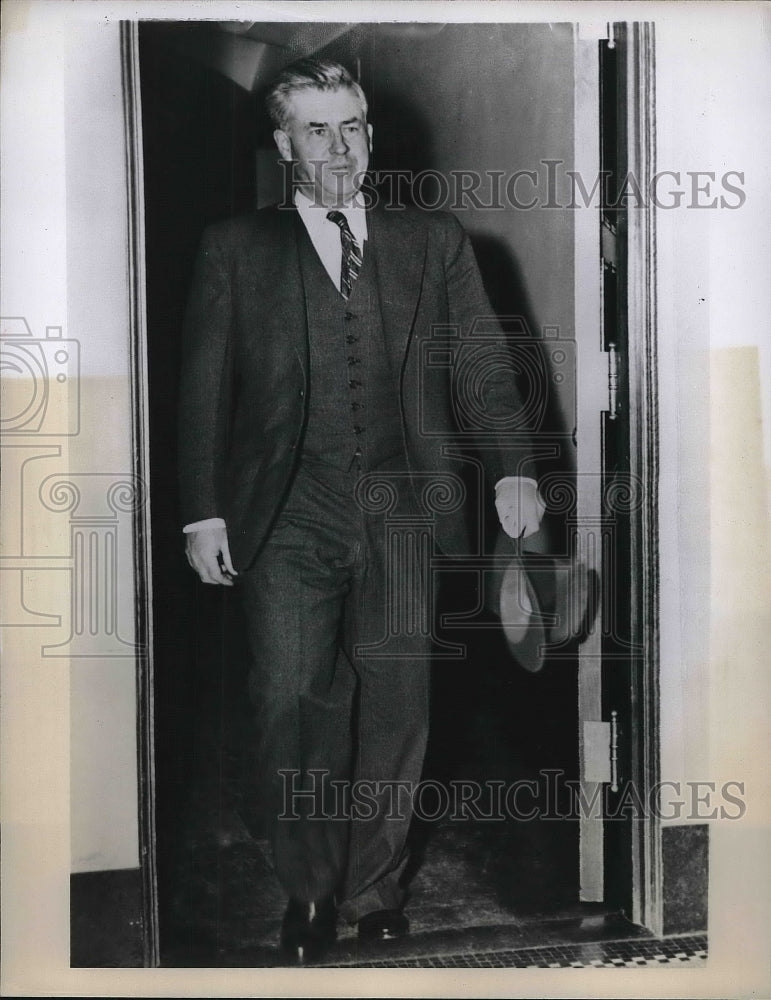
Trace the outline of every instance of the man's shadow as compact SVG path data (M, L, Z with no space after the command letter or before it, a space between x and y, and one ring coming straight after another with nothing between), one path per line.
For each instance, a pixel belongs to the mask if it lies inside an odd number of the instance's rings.
M486 608L475 618L473 627L436 628L441 642L464 644L467 656L460 660L443 659L439 653L432 664L431 723L423 780L436 781L447 789L454 780L469 779L482 783L494 779L512 782L535 775L540 768L562 767L569 776L577 765L577 747L569 741L577 726L577 672L562 663L535 675L526 672L513 660L498 619ZM526 331L526 348L540 358L535 368L545 373L543 408L533 434L536 443L555 453L538 461L537 479L550 475L569 478L575 475L574 428L568 426L557 392L551 357L542 340L521 269L512 248L501 238L473 232L473 219L465 220L494 315L521 319L516 329ZM446 573L438 586L436 623L468 610L474 604L481 581L474 573ZM423 865L431 839L448 820L428 821L416 816L410 832L411 860L404 879L407 884ZM567 545L565 513L550 515L547 510L535 547L542 552L560 551ZM484 552L492 553L499 527L492 496L475 499L470 518L485 518ZM511 828L501 832L507 845L516 842L518 856L528 849L529 831ZM505 884L498 886L503 899L510 895ZM560 869L566 884L563 859ZM538 895L539 887L528 887ZM574 753L575 761L564 759Z

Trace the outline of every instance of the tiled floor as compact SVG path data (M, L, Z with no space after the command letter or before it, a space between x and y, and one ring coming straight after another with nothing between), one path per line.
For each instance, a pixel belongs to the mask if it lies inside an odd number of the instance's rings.
M580 944L566 944L531 948L455 954L442 954L406 959L392 957L362 962L340 963L333 967L369 968L384 967L409 968L517 968L521 969L596 968L622 968L706 966L708 952L706 935L692 935L663 939L633 939Z

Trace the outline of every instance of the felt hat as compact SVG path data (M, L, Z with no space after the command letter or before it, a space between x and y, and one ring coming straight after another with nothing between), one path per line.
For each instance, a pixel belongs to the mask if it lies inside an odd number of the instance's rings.
M496 541L495 552L495 565L489 576L486 591L486 605L499 618L509 652L525 670L535 673L542 669L545 659L550 653L581 640L587 635L596 614L598 587L598 576L575 557L555 557L522 550L522 543L500 531Z

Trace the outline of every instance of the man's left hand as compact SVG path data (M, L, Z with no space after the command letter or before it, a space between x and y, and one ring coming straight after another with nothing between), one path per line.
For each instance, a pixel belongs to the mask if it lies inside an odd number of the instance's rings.
M501 525L506 534L513 538L525 538L538 531L546 508L541 498L535 480L523 477L508 477L499 481L496 487L496 507Z

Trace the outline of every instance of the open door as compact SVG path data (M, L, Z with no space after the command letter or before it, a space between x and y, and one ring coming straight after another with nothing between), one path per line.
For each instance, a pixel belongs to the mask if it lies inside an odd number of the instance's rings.
M655 365L652 284L652 227L649 213L635 208L635 189L623 199L630 173L643 192L652 171L652 37L650 25L616 25L602 37L574 28L574 125L573 198L575 242L573 314L576 350L576 489L570 515L574 553L601 582L594 626L581 644L578 667L579 865L580 901L622 910L631 921L656 928L657 831L652 818L638 815L657 776L655 492ZM209 169L213 161L223 172L201 193L185 144L176 136L179 173L168 171L174 196L204 214L223 215L218 199L227 197L229 209L255 197L266 157L242 161L220 152L253 115L247 92L216 92L208 78L195 84L213 134L202 152L194 113L189 124L172 106L147 100L144 120L139 107L137 25L125 31L126 107L131 132L135 191L131 209L136 226L136 273L142 273L142 189L148 200L147 229L156 241L155 262L148 257L148 310L155 326L149 345L150 397L157 429L174 420L165 386L153 403L152 375L174 371L173 342L159 333L179 326L165 299L174 292L176 307L184 300L185 262L199 236L188 216L172 203L167 209L178 221L165 227L161 208L169 201L162 169L142 176L142 141L151 165L154 149L168 146L169 127L176 127ZM143 829L142 865L145 876L148 964L158 964L155 783L153 756L153 722L186 710L178 697L180 642L189 642L193 630L177 627L185 614L204 618L208 606L178 599L180 591L156 586L156 606L163 606L154 634L158 668L155 683L148 662L140 666ZM164 500L173 469L165 450L153 467L155 563L164 552L177 553L179 528ZM144 79L167 81L169 93L180 92L180 109L192 104L174 73L179 50L151 47L145 35ZM147 479L153 459L147 457L148 416L144 409L144 342L135 360L138 423L144 436L138 472ZM383 36L367 42L382 61L387 47L398 69L404 42ZM349 62L362 47L362 38L339 38L339 58ZM160 819L177 811L167 792L175 783L167 779L157 807ZM455 157L452 132L426 147L435 159L443 148ZM178 750L170 731L159 734L167 743L159 774ZM480 228L476 246L491 245L491 254L498 249ZM219 115L220 106L230 108L233 127ZM136 309L144 310L141 282L136 291ZM438 47L434 54L438 66L449 65ZM394 90L395 70L381 86ZM569 54L571 26L565 26Z
M579 709L581 761L581 899L611 903L635 923L658 927L654 878L658 860L658 832L650 805L651 790L658 779L657 672L656 457L655 357L653 279L653 216L645 194L654 171L653 118L653 43L652 24L611 24L602 38L576 35L576 170L583 179L582 194L593 193L590 210L580 209L576 225L576 330L578 362L578 494L576 536L578 554L601 580L595 624L581 648L579 668Z

